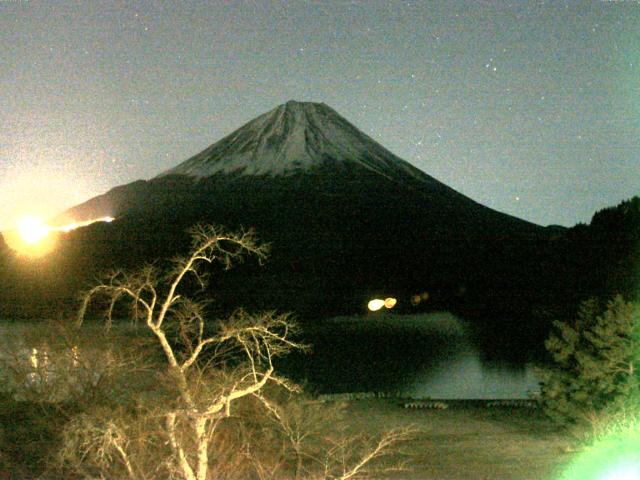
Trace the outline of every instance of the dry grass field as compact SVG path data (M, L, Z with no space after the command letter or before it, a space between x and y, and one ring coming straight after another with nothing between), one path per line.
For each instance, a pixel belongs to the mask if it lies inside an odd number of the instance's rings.
M418 431L413 440L403 445L390 461L408 460L412 470L394 473L386 478L407 480L555 480L562 468L573 459L574 454L566 453L566 447L572 444L570 437L554 431L537 410L503 407L489 408L477 406L451 404L446 410L418 409L404 409L400 399L382 399L377 398L346 402L343 412L351 433L375 434L391 428L415 425ZM38 417L22 404L14 404L14 408L0 413L0 478L34 479L39 468L37 459L44 460L54 426L49 424L34 424L33 419Z
M574 455L565 451L572 444L571 438L555 431L537 410L521 408L450 405L446 410L426 409L405 409L398 399L369 399L349 402L345 409L353 430L371 433L381 432L386 429L414 424L419 430L414 440L401 448L400 455L411 459L412 470L395 474L391 478L414 480L553 480L572 459Z

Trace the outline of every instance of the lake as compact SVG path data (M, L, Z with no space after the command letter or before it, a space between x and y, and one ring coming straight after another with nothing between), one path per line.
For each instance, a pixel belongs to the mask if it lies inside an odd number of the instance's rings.
M517 352L508 351L513 346L496 344L491 356L481 349L467 323L447 312L414 315L372 314L355 317L341 317L328 320L307 330L305 337L313 349L312 354L283 362L282 367L290 375L298 380L305 380L320 393L362 392L389 392L415 398L460 399L525 399L539 391L538 380L535 375L532 356L523 351Z
M538 392L538 381L534 374L534 363L525 352L508 352L513 347L496 344L492 356L481 349L467 323L447 312L411 315L396 315L386 312L358 316L333 318L304 327L304 341L312 345L312 353L305 355L295 354L278 361L276 366L280 371L319 393L368 392L384 392L415 398L454 399L525 399ZM41 327L38 323L0 322L0 342L25 338L22 332ZM24 352L25 361L29 360L31 349L27 348Z

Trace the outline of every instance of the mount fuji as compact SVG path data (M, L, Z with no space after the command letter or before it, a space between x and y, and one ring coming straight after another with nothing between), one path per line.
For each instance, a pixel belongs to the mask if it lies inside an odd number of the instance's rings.
M162 173L160 177L173 174L203 178L220 173L229 174L239 172L246 175L290 175L298 172L309 171L320 166L326 161L338 163L350 163L369 170L392 181L401 181L407 176L423 180L434 181L422 172L390 152L356 128L331 108L324 104L290 101L258 117L220 141L174 168Z
M531 285L539 272L539 251L550 236L549 230L480 205L394 155L325 104L290 101L260 116L189 159L147 181L141 180L113 189L67 211L63 217L79 221L108 216L117 218L110 224L93 225L70 233L52 261L84 280L93 272L116 266L135 266L142 262L172 256L190 245L185 229L197 222L215 223L233 229L251 226L273 249L266 268L246 264L226 275L224 282L213 287L228 294L239 305L285 309L309 316L361 312L368 299L381 295L398 297L398 308L411 308L408 299L412 294L429 292L429 308L481 308L510 315L526 310L543 294Z
M148 181L138 181L114 189L69 210L65 215L81 221L108 215L120 218L136 212L154 216L162 213L162 207L191 210L190 206L203 211L197 216L207 216L209 204L206 197L215 196L218 202L247 204L255 200L261 204L268 199L264 195L290 196L295 192L303 197L301 203L315 204L314 193L324 198L324 202L340 211L352 210L354 214L352 228L384 216L389 223L394 223L389 214L401 210L416 214L416 209L423 210L415 218L399 215L407 221L406 227L421 225L420 217L439 217L438 225L431 222L430 231L442 230L442 221L464 229L493 227L496 222L509 234L541 232L541 227L489 209L464 196L401 159L366 135L325 104L289 101L251 121L203 151ZM360 209L356 212L346 200L356 200L355 205L377 205L373 210ZM271 205L279 210L302 206L283 203ZM407 196L411 197L409 203L397 202ZM384 193L392 193L397 199L385 197ZM345 200L340 206L336 200ZM315 213L323 215L324 209Z

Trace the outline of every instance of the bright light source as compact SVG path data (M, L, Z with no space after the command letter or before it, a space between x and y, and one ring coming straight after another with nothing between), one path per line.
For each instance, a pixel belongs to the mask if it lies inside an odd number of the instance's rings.
M75 222L62 226L54 228L55 230L65 232L69 232L78 228L90 225L97 222L105 222L109 223L116 219L114 217L106 216L108 217L103 217L95 219L84 221L79 222Z
M29 245L35 245L39 243L49 234L50 228L42 219L35 217L27 216L29 217L24 217L18 221L17 228L19 235L24 242Z
M377 311L381 309L381 308L385 306L385 301L380 299L374 299L368 302L368 309L371 311Z
M81 227L87 226L97 222L112 222L115 218L108 216L90 220L70 223L65 225L53 227L49 225L42 219L34 216L26 216L17 221L15 230L3 232L3 236L9 246L19 254L31 257L40 257L49 253L54 249L58 232L62 232L66 233Z
M36 369L37 369L39 365L38 356L38 351L36 348L32 348L32 350L30 358L30 362L33 368Z
M31 257L40 257L52 251L55 246L56 236L51 234L52 229L45 221L38 217L34 216L24 216L17 221L15 225L15 229L3 232L1 232L8 246L19 254Z
M396 305L397 301L395 298L390 297L383 300L381 299L374 299L368 302L368 309L371 311L378 311L384 307L388 309L392 308Z
M396 304L397 303L397 299L395 298L387 298L384 300L384 304L385 308L389 309L393 308Z
M624 464L615 467L611 470L605 473L601 480L640 480L640 463L632 463Z
M640 480L640 425L636 420L621 422L612 422L608 435L596 441L577 456L558 479L563 480Z

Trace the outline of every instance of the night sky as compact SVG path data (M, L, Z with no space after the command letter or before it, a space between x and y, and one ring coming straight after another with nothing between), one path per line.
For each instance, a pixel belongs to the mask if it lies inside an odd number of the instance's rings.
M444 1L438 2L348 1L86 2L0 0L0 207L0 229L9 227L19 214L51 215L120 184L152 176L185 160L258 115L290 99L326 103L387 148L434 177L482 204L536 223L569 225L587 221L598 210L640 193L640 1Z

